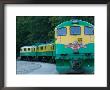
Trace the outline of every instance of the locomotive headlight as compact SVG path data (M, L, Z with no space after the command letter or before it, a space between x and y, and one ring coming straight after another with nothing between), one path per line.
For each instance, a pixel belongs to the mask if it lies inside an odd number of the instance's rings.
M79 20L73 20L75 19L71 20L73 24L78 24L79 22Z

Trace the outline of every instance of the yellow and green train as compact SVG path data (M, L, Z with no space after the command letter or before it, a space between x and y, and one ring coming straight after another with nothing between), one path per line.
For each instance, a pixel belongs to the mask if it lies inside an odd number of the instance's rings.
M55 47L53 43L49 43L47 44L41 44L37 45L27 46L21 47L20 52L21 61L22 60L34 61L32 60L36 61L35 60L37 61L41 61L46 62L55 63Z
M90 67L92 67L93 68L89 71L87 72L92 73L94 73L94 26L91 24L85 21L79 20L71 20L62 23L55 27L55 41L54 43L42 44L30 46L27 46L21 47L20 55L22 59L35 60L33 59L37 60L42 61L55 63L56 64L56 68L59 73L70 73L76 70L77 72L78 70L80 71L85 68L86 69Z

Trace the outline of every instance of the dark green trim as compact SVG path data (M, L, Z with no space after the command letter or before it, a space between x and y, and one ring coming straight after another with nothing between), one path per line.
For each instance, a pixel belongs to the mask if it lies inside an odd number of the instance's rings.
M58 28L69 26L74 26L74 22L73 24L72 20L68 21L62 23L55 27ZM77 24L76 22L77 25L82 26L89 26L93 27L93 25L85 21L80 20L79 19Z
M20 56L36 56L38 54L35 52L22 52L21 51Z
M55 56L55 51L49 51L47 52L37 52L37 56Z

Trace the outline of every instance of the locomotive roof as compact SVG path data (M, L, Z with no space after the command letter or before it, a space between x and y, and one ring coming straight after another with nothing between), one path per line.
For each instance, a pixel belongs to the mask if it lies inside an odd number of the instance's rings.
M41 44L28 46L23 46L20 48L33 48L37 46L44 46L49 45L53 45L53 43L43 43Z
M36 46L22 46L24 47L20 47L23 48L31 48Z
M67 26L73 26L73 24L75 24L83 26L88 26L93 27L93 25L92 24L85 21L79 20L69 20L71 21L67 21L62 23L55 27L58 28L59 28Z
M48 43L46 44L42 44L38 46L42 46L53 45L53 43Z

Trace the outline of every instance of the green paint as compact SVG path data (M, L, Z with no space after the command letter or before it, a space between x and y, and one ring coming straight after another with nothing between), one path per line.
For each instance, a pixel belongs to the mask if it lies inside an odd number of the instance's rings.
M71 66L69 61L63 60L57 60L56 63L57 68L56 66L56 68L59 73L66 73L71 70Z
M68 54L73 53L73 50L72 49L67 47L63 44L56 44L56 54Z
M86 48L80 48L77 52L79 53L75 53L75 51L71 48L67 47L63 44L56 44L56 58L55 56L56 64L56 68L59 73L63 73L70 72L72 69L72 63L77 60L79 62L83 62L81 65L82 69L84 66L85 69L89 67L88 66L92 67L90 66L94 67L94 43L90 43L86 45ZM89 56L86 55L86 53L91 53L91 55Z
M67 21L62 23L55 27L58 28L69 26L74 26L74 23L70 20L71 21ZM79 19L77 24L76 22L77 25L86 26L93 26L93 25L85 21L80 20Z
M90 43L86 45L86 48L80 48L79 51L81 53L94 53L94 43Z
M55 52L51 51L46 52L48 51L44 52L37 52L37 56L55 56Z
M20 56L36 56L36 52L20 52Z

